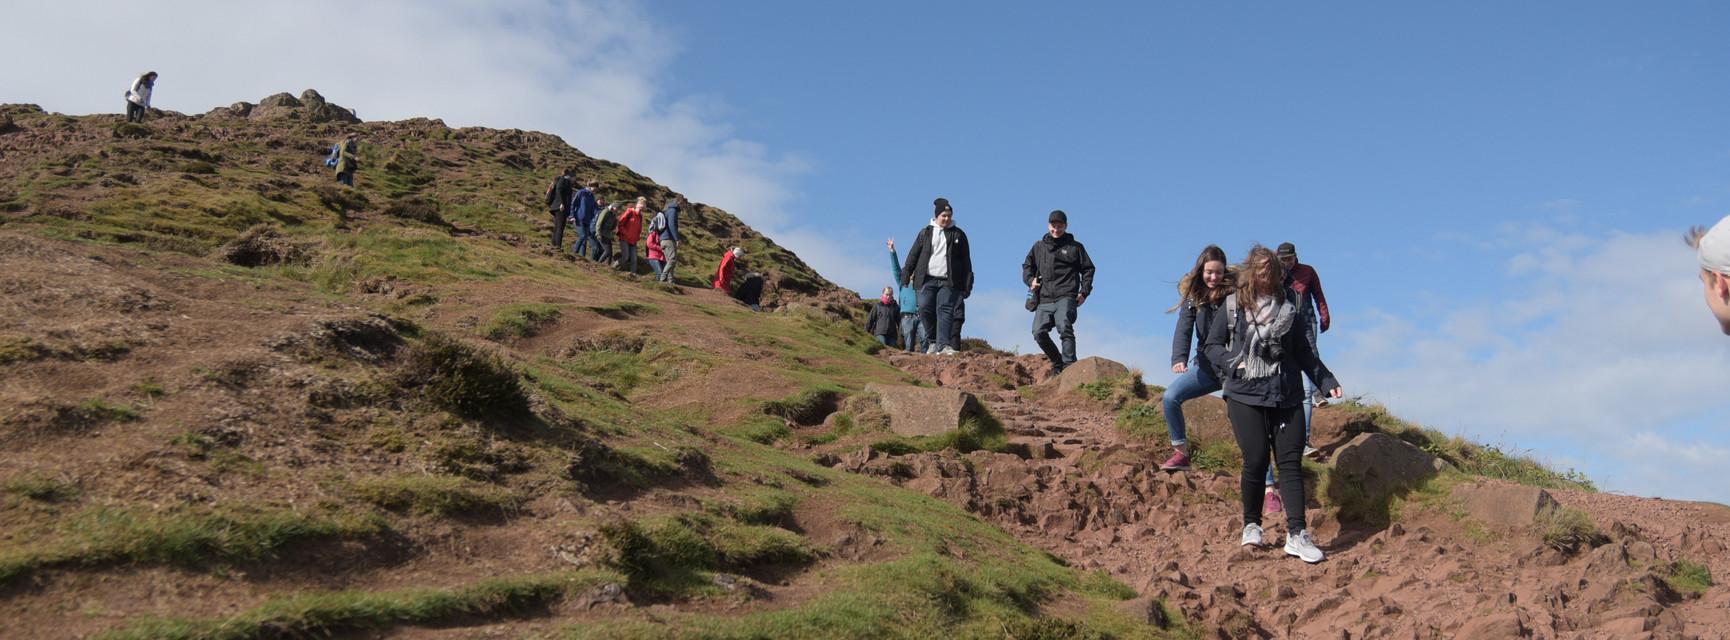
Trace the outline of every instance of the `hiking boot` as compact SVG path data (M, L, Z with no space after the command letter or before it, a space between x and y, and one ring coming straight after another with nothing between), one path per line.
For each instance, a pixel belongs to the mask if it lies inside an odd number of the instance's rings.
M1284 550L1286 554L1298 557L1307 563L1313 564L1322 561L1326 555L1314 543L1308 531L1303 530L1293 534L1287 534Z
M938 352L938 355L948 356L955 355L961 352L956 350L952 347L946 346L942 350Z
M1270 489L1264 493L1264 513L1269 514L1278 514L1283 512L1283 503L1277 491Z
M1187 471L1191 469L1191 464L1190 457L1181 451L1178 451L1160 466L1161 470L1168 471Z
M1264 542L1263 529L1259 524L1245 524L1241 537L1240 546L1254 546L1259 547L1264 546Z

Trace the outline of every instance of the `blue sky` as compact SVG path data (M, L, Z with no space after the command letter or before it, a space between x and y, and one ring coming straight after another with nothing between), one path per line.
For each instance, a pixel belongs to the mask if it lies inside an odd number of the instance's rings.
M1081 351L1140 365L1154 384L1167 382L1173 284L1203 245L1216 242L1237 258L1254 242L1292 241L1321 274L1336 318L1322 351L1346 387L1413 419L1583 469L1608 490L1730 502L1730 483L1711 482L1730 449L1730 343L1707 317L1681 230L1730 214L1730 41L1721 36L1730 12L1726 3L1547 2L1412 6L1372 2L1258 6L1211 3L1095 3L1084 10L1006 3L680 3L306 3L238 9L215 2L149 8L100 2L22 8L0 31L0 55L40 62L0 69L0 102L32 102L67 113L118 111L117 92L146 65L163 72L157 105L188 112L311 86L369 118L440 117L452 124L551 130L586 152L626 163L698 200L724 206L796 250L835 281L870 292L887 282L882 239L912 240L936 195L950 197L973 241L979 280L967 330L1005 348L1030 349L1017 268L1051 208L1063 208L1100 267L1096 294L1081 311ZM345 53L321 51L313 34L356 44Z

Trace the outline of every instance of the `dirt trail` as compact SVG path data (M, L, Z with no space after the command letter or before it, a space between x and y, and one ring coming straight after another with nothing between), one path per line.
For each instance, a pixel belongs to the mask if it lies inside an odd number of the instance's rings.
M1031 457L989 452L916 454L889 458L865 450L842 459L842 467L880 476L966 508L1078 567L1104 571L1147 594L1164 597L1192 623L1226 637L1355 638L1511 637L1717 638L1730 636L1730 589L1716 585L1697 595L1677 592L1663 568L1681 558L1705 564L1715 577L1730 574L1724 541L1730 540L1730 511L1721 506L1564 491L1554 492L1560 503L1587 512L1609 540L1570 557L1548 548L1535 531L1487 527L1437 508L1407 507L1388 528L1344 528L1312 495L1308 521L1328 559L1311 566L1283 554L1283 517L1265 516L1270 547L1239 547L1240 518L1236 474L1200 471L1167 474L1157 467L1171 449L1162 442L1135 442L1116 428L1114 413L1084 399L1048 392L1027 399L1001 383L1042 368L1035 359L972 354L943 358L896 355L890 361L913 373L975 394L1003 424L1013 443L1027 445ZM1223 433L1223 402L1210 396L1190 404L1192 431ZM1318 415L1317 446L1339 445L1321 425L1338 419L1325 410Z

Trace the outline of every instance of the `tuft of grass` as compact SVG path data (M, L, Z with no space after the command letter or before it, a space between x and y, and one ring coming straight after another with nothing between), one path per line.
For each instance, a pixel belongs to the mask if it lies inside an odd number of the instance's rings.
M153 377L147 377L132 385L130 389L133 393L146 398L157 399L166 395L166 389Z
M804 565L816 560L818 554L802 537L780 528L723 521L706 514L695 513L643 521L620 520L604 524L599 531L608 551L604 563L629 577L633 584L656 592L683 592L702 582L697 572L719 570L746 570L767 565Z
M1597 546L1608 541L1607 537L1600 533L1588 514L1581 510L1569 507L1563 507L1547 513L1539 523L1541 537L1546 545L1568 555L1574 555L1583 549Z
M1105 379L1079 385L1078 389L1085 396L1093 400L1106 404L1114 409L1119 409L1130 403L1145 400L1149 397L1148 389L1139 370L1132 370L1128 375Z
M59 478L55 478L33 473L23 473L9 477L2 487L8 492L35 501L47 503L67 502L76 499L80 493L78 485L74 482Z
M1236 474L1242 471L1243 462L1242 453L1234 441L1221 439L1199 440L1193 436L1189 439L1192 457L1192 466L1203 471L1222 472Z
M723 430L723 433L766 445L771 444L792 435L792 430L783 419L767 416L749 420L735 427Z
M50 350L27 336L15 335L0 335L0 365L5 365L42 359L50 354Z
M1119 430L1138 440L1152 442L1159 441L1168 435L1167 423L1159 407L1150 401L1125 405L1117 414L1116 425Z
M1476 443L1415 424L1393 416L1384 406L1349 402L1344 405L1350 416L1350 421L1368 425L1370 430L1378 430L1403 440L1451 464L1462 472L1471 475L1494 478L1550 489L1575 489L1596 492L1595 484L1584 474L1575 470L1557 471L1528 456L1508 452L1497 446Z
M382 532L384 525L380 520L354 517L317 518L277 509L231 506L183 508L160 512L108 507L91 507L56 525L51 534L40 537L40 543L0 553L0 585L29 571L57 567L90 567L129 563L201 567L213 563L255 561L272 558L292 543L315 539L367 537Z
M660 308L651 304L632 301L621 301L610 305L590 306L585 308L591 312L606 317L619 320L624 320L639 316L657 314L661 312Z
M348 491L356 498L387 510L412 512L426 515L449 516L510 513L522 504L522 497L509 491L467 480L448 476L406 475L363 478L349 482Z
M551 304L533 303L508 305L496 311L481 331L484 336L495 341L501 340L527 338L536 334L542 328L556 321L562 315L559 307Z
M765 414L785 419L802 426L811 426L819 424L830 414L836 411L846 396L844 390L831 385L817 385L803 389L797 393L781 399L764 402L761 411Z
M560 599L606 583L616 583L623 578L607 571L586 570L582 571L497 579L458 589L412 589L378 592L357 591L315 592L274 599L231 617L201 620L155 619L138 622L120 630L98 636L104 640L164 639L171 640L238 640L279 637L327 637L347 631L379 631L405 625L432 625L446 621L495 618L524 615L549 606Z
M1001 423L993 416L982 408L977 414L964 419L957 429L935 436L906 437L896 436L877 441L870 445L872 449L890 456L921 452L933 452L951 448L963 454L981 450L1003 453L1012 450Z
M726 516L747 524L778 526L783 526L791 523L793 512L800 500L798 496L782 489L764 488L741 496L737 502L720 503L712 506L709 511Z
M1671 563L1665 567L1664 571L1667 581L1672 587L1681 592L1691 594L1703 594L1709 587L1716 586L1709 569L1704 565L1685 559L1681 559Z
M527 397L515 372L500 358L439 334L430 334L410 351L406 364L397 379L403 386L418 389L421 397L457 415L471 419L499 421L522 420L530 415Z

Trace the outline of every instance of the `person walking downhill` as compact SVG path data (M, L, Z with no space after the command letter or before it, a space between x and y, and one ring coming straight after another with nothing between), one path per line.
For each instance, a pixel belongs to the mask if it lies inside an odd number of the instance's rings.
M1261 546L1265 540L1261 520L1264 493L1259 490L1271 460L1279 468L1279 491L1286 505L1286 553L1310 563L1320 562L1325 554L1315 544L1305 522L1306 490L1302 474L1303 434L1301 403L1305 375L1333 399L1343 396L1339 383L1318 357L1299 325L1298 295L1284 285L1284 269L1272 250L1255 244L1238 273L1234 289L1212 321L1203 349L1223 384L1229 420L1244 459L1240 479L1244 526L1239 543L1246 546Z
M555 251L562 251L562 242L570 206L575 168L566 168L552 183L548 188L546 195L547 204L553 218L553 226L551 240Z
M655 274L657 281L661 281L665 260L659 234L652 231L647 234L646 243L646 259Z
M594 252L593 259L604 264L611 265L613 258L613 244L615 240L618 218L619 207L617 203L605 205L597 217L596 226L596 246Z
M958 349L962 348L962 332L966 319L966 301L972 291L974 274L969 274L969 280L960 299L957 300L951 319L951 328L949 344Z
M921 326L917 295L915 291L902 277L902 266L895 247L894 238L889 238L886 243L891 261L893 281L900 287L897 297L899 301L899 335L901 348L906 351L923 351L925 347L924 336Z
M682 237L678 231L678 220L680 208L684 201L683 196L673 195L665 210L656 216L651 230L660 234L660 241L665 258L659 281L672 283Z
M599 241L593 234L593 227L599 207L595 192L598 187L598 183L591 181L579 189L572 197L571 212L571 220L576 226L580 240L573 246L573 254L580 257L589 257L594 250L592 244Z
M894 346L899 314L899 308L893 295L894 287L885 286L880 297L869 313L866 324L866 330L878 340L883 346Z
M1276 252L1287 274L1286 284L1297 293L1301 315L1300 320L1306 338L1319 358L1318 334L1327 330L1331 324L1328 308L1318 275L1312 267L1298 261L1295 246L1289 242L1279 244ZM1310 428L1314 406L1325 406L1326 400L1306 380L1304 401L1305 431L1304 455L1311 456L1318 452L1310 443Z
M1067 232L1068 225L1066 212L1055 210L1048 215L1048 232L1032 245L1022 265L1022 280L1038 297L1032 328L1034 339L1051 363L1054 376L1076 361L1076 341L1073 327L1077 309L1090 295L1095 273L1095 267L1083 245ZM1050 339L1049 332L1055 327L1058 332L1062 349Z
M640 239L643 225L642 211L646 208L646 198L638 197L633 205L625 209L619 220L617 233L619 245L619 266L626 269L629 274L636 276L638 269L637 245Z
M1188 471L1191 467L1191 457L1182 405L1187 401L1221 390L1221 385L1214 372L1214 367L1203 349L1197 348L1192 363L1191 358L1192 335L1197 346L1205 344L1214 316L1232 288L1224 251L1213 244L1202 250L1191 270L1178 283L1179 303L1166 312L1178 311L1179 315L1172 345L1171 371L1179 375L1167 388L1163 397L1163 411L1174 453L1160 468L1167 471Z
M356 138L353 134L346 136L339 146L337 162L335 166L336 178L339 183L352 187L354 174L360 164L358 154L358 143Z
M1700 277L1706 287L1704 292L1706 303L1725 335L1730 335L1730 216L1726 216L1709 230L1699 227L1692 229L1688 235L1689 245L1696 249L1701 268Z
M717 269L716 277L712 283L714 289L731 294L731 282L739 261L743 255L742 248L735 246L725 253Z
M127 101L126 121L134 123L143 123L150 105L154 84L159 74L153 71L149 71L137 77L125 95Z
M934 200L934 216L929 225L920 231L903 268L904 282L917 290L921 321L928 346L926 352L950 355L958 353L951 341L953 312L956 303L971 292L964 289L972 283L972 269L969 246L966 235L953 221L955 211L947 199L939 197Z

